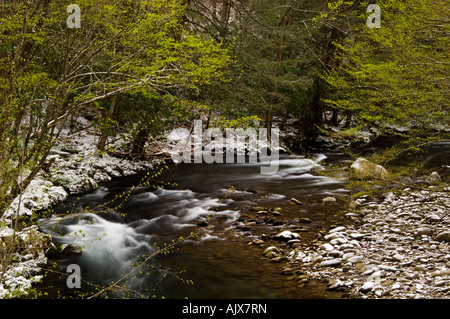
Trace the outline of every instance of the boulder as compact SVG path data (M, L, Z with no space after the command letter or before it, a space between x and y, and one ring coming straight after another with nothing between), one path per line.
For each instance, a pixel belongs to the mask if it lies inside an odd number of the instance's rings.
M435 184L441 182L441 178L439 174L436 172L431 173L426 179L426 182L430 184Z
M358 158L350 167L350 171L353 177L361 179L374 178L387 178L389 175L388 171L383 167L377 164L375 164L363 158Z
M27 188L20 197L16 197L8 209L7 209L2 217L4 219L13 219L15 215L22 216L31 216L33 212L46 209L65 200L68 196L68 194L63 187L56 186L51 182L38 177L31 181Z

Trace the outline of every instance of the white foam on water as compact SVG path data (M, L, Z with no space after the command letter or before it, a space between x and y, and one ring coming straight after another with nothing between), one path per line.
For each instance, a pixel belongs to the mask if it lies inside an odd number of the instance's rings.
M151 202L155 201L159 199L159 196L155 194L152 192L148 192L140 194L134 195L133 196L133 203L136 202Z
M125 224L109 221L93 213L87 213L80 216L77 222L68 225L64 225L64 218L55 218L49 221L44 230L48 233L50 233L56 242L67 244L81 248L82 252L77 260L80 264L83 278L83 267L88 264L91 274L97 274L103 281L116 280L131 269L136 261L137 256L150 254L156 250L150 244L152 237L138 233L131 227ZM136 286L140 280L136 278L129 278L129 285ZM52 226L56 226L55 230Z
M277 194L273 194L269 195L266 199L274 200L278 200L286 198L286 196L285 195Z

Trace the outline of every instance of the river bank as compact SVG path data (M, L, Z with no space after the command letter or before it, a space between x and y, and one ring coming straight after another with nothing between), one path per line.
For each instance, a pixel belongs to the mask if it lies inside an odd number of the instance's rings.
M25 247L16 257L15 261L3 275L5 279L0 290L1 298L17 297L24 296L33 283L39 282L42 278L40 271L47 260L47 255L57 250L49 236L38 231L38 226L31 226L14 233L11 227L17 214L28 218L36 211L42 211L62 202L71 195L82 194L96 189L103 183L125 176L129 176L152 169L159 160L156 156L155 161L134 161L115 157L104 153L99 156L95 146L95 134L80 131L79 135L67 135L64 143L55 147L49 159L49 166L30 185L21 197L2 218L3 224L1 235L3 243L13 236L21 239L21 244ZM367 218L367 212L353 212L345 216L345 229L334 229L340 225L334 225L338 219L330 221L334 230L328 235L326 228L315 227L313 232L307 235L305 225L309 225L308 213L305 209L292 229L275 239L275 243L283 243L276 248L283 254L273 253L269 261L279 263L281 272L287 275L290 280L298 280L301 286L313 280L328 283L330 291L345 290L345 295L361 298L380 295L379 278L387 278L398 274L379 273L380 269L375 269L372 273L363 275L354 272L364 265L378 264L376 259L367 257L369 264L362 262L366 252L357 250L367 241L373 244L372 236L367 234L360 238L351 237L358 232L365 233L357 227L363 222L357 218ZM286 214L276 210L268 212L253 211L253 214L263 218L273 214L273 218L266 219L268 223L279 228L281 222L278 217ZM244 233L248 229L245 222L258 223L258 218L241 216L238 230ZM375 272L372 277L377 278L370 292L367 286L361 290L366 281L361 280ZM336 204L331 197L319 204L327 211L335 211L331 207ZM168 154L169 149L165 143L160 143L156 152L161 155ZM251 240L255 246L262 245L264 251L270 247L265 246L267 236L258 240ZM312 241L303 242L297 238L289 238L295 232L300 232L302 238L311 236ZM364 209L375 207L375 203L361 199L359 205ZM382 296L390 296L386 291L401 291L393 286L383 290ZM445 296L448 282L444 276L444 284L439 281L438 285L443 285L444 291L438 291ZM381 247L390 240L381 236L379 240ZM333 246L333 250L326 250L323 245L328 244ZM390 251L383 248L379 248L378 253ZM442 227L432 232L446 231ZM291 207L300 209L294 202ZM361 291L366 291L366 294L356 295ZM399 249L392 249L397 252L403 252ZM361 261L353 264L354 259Z
M450 298L450 221L449 210L450 204L449 187L439 192L431 186L429 189L414 190L406 189L396 194L388 193L381 202L376 202L365 196L357 199L353 204L354 208L345 213L346 223L336 223L329 229L324 230L315 240L306 244L301 241L301 233L286 230L274 236L283 240L281 244L264 244L262 253L271 258L283 263L283 272L292 279L298 280L299 284L314 280L327 283L329 291L339 291L351 298L387 298L391 299Z
M41 171L20 196L15 199L8 209L0 219L0 242L3 253L4 271L0 275L0 299L27 296L35 283L39 283L42 279L42 270L47 264L47 255L56 252L60 249L52 241L51 236L40 231L38 225L31 221L41 218L47 214L45 211L64 201L71 195L82 194L96 189L103 183L122 176L131 176L138 173L151 170L159 160L148 161L144 160L138 161L123 159L111 156L106 153L99 154L95 143L97 138L95 132L87 130L72 134L67 130L63 130L61 142L53 148L47 160L48 164L45 170ZM126 139L117 142L112 148L120 147L121 143L126 143ZM21 222L25 222L28 226L24 227Z

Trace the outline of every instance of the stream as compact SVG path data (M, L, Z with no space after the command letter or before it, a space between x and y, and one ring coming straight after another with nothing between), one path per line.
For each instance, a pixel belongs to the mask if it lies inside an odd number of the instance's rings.
M71 197L63 203L54 207L54 213L60 216L65 213L69 218L54 217L42 225L42 229L53 236L55 242L83 247L81 254L61 254L49 259L49 263L56 265L54 269L65 274L68 265L75 264L80 266L82 281L81 288L68 289L66 282L67 274L62 276L52 272L46 277L40 289L48 293L48 298L77 296L78 292L95 293L97 285L104 287L117 280L130 271L137 262L180 237L186 238L169 253L154 256L136 272L121 282L129 290L109 291L106 295L111 298L201 298L205 299L220 298L232 299L241 298L336 298L337 292L328 292L321 283L310 282L301 288L295 280L288 280L281 272L282 266L267 259L262 254L263 248L270 244L268 237L282 230L299 227L298 218L308 218L311 222L303 225L302 241L313 240L318 232L329 227L341 205L324 205L321 200L327 196L345 196L346 191L340 181L312 173L313 168L320 169L329 164L349 161L343 154L316 154L310 159L300 156L280 156L278 173L271 175L260 174L259 164L185 164L171 165L157 180L178 184L158 188L147 186L136 187L143 175L116 179L87 194ZM275 218L267 218L263 221L242 218L254 205L270 209L281 206L282 214ZM249 245L252 240L266 238L268 243L263 246ZM119 206L115 198L124 193L129 194L127 200ZM291 198L299 199L304 205L293 205L289 203ZM191 238L187 238L193 232L200 235Z

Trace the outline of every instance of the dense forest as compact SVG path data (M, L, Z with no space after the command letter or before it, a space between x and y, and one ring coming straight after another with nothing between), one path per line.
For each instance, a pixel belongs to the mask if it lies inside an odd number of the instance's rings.
M352 152L381 136L394 136L396 142L372 155L371 160L386 167L404 155L419 153L430 144L449 140L450 108L450 8L447 0L379 0L375 1L305 0L78 0L72 4L59 0L26 0L20 1L0 1L0 207L1 216L35 179L53 163L52 152L73 134L90 129L95 135L95 152L92 157L112 156L134 161L146 161L155 150L153 142L163 143L171 130L182 127L192 130L195 120L201 119L205 128L265 128L269 137L273 126L280 128L281 145L288 154L302 154L326 149ZM1 267L7 267L11 252L3 246ZM119 150L113 142L124 136L125 142ZM438 173L448 177L448 166ZM405 173L405 162L397 171Z

